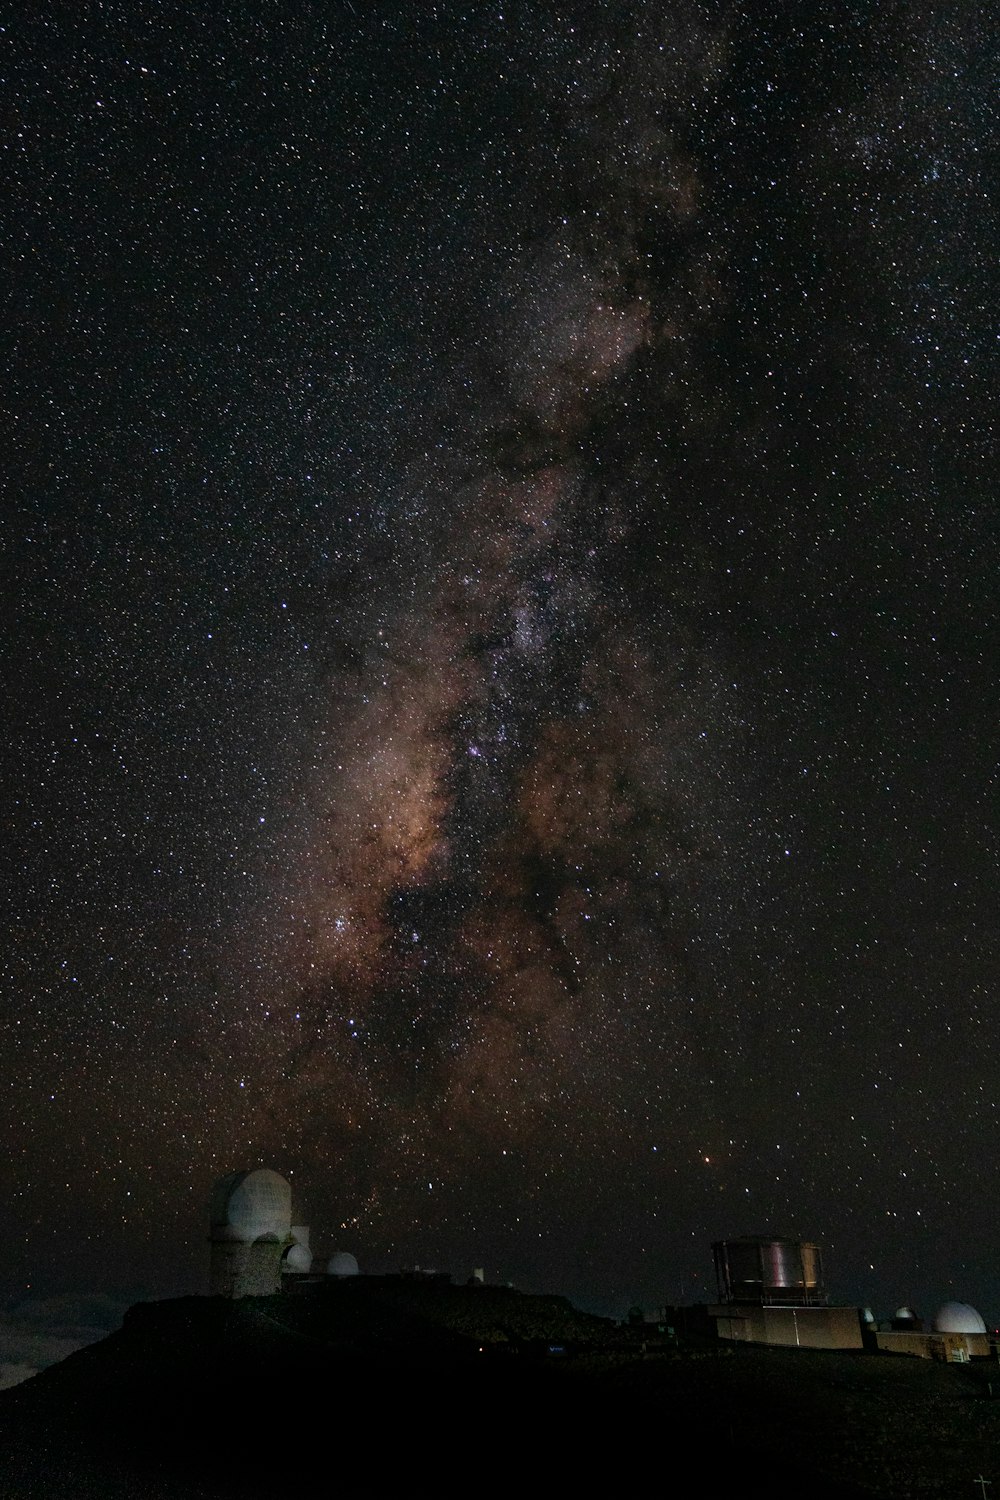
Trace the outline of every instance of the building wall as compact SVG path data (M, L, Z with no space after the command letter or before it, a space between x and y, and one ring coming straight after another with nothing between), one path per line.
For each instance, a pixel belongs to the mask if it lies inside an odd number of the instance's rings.
M990 1346L988 1334L954 1334L893 1331L877 1332L875 1336L877 1347L880 1351L906 1354L920 1358L955 1362L974 1357L985 1357L990 1355Z
M230 1241L212 1241L210 1261L210 1294L234 1298L246 1296L272 1295L281 1289L281 1259L285 1246L275 1241L259 1241L251 1245Z
M862 1349L863 1343L859 1310L855 1307L793 1307L736 1304L713 1307L708 1310L715 1321L718 1337L723 1339L791 1347L839 1349Z

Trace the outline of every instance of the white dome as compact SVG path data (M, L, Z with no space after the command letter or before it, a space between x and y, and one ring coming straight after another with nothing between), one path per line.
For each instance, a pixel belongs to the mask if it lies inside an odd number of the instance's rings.
M341 1277L359 1276L359 1267L356 1258L348 1252L337 1252L330 1258L327 1268L327 1275Z
M950 1300L939 1308L933 1320L933 1331L940 1333L969 1334L985 1334L986 1327L981 1315L970 1305Z
M290 1184L279 1173L267 1168L229 1174L216 1185L211 1204L211 1226L213 1238L249 1244L261 1239L283 1242L289 1236L292 1212Z
M894 1320L901 1321L910 1321L915 1322L919 1321L917 1315L911 1307L905 1305L898 1308L894 1315Z
M292 1272L309 1272L312 1265L312 1255L307 1246L298 1241L291 1246L285 1255L282 1263L283 1269Z

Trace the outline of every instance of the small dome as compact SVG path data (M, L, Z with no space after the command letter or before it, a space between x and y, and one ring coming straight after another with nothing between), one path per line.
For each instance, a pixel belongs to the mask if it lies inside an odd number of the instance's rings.
M327 1268L327 1275L338 1277L349 1277L359 1275L359 1268L357 1260L354 1255L347 1252L337 1252L330 1258Z
M904 1321L915 1322L919 1321L916 1312L910 1307L906 1305L898 1307L894 1315L894 1321Z
M284 1271L306 1273L310 1271L312 1264L312 1255L307 1246L298 1241L292 1245L283 1258L282 1267Z
M985 1334L986 1327L981 1315L970 1305L950 1300L939 1308L933 1320L933 1331L940 1333L967 1334Z
M218 1182L213 1192L210 1212L212 1238L250 1244L261 1239L283 1242L290 1233L292 1208L290 1184L279 1173L267 1168L232 1173Z

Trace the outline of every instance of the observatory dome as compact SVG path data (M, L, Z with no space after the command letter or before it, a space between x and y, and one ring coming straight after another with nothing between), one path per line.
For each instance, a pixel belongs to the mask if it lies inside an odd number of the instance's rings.
M940 1333L965 1334L986 1334L986 1326L980 1314L970 1305L954 1301L948 1301L939 1308L933 1320L933 1331Z
M359 1268L357 1260L353 1255L347 1252L337 1252L330 1258L327 1268L327 1275L338 1277L359 1276Z
M290 1233L292 1209L290 1184L279 1173L267 1168L229 1174L215 1186L211 1204L211 1238L250 1244L262 1239L283 1242Z
M306 1273L310 1271L312 1264L312 1255L307 1245L298 1242L291 1246L284 1257L283 1268L290 1272Z

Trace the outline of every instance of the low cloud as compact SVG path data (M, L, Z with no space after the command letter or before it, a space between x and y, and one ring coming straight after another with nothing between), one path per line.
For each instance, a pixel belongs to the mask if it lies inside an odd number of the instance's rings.
M120 1326L126 1305L102 1293L63 1296L25 1301L13 1306L0 1320L0 1390L9 1389L63 1359L75 1351L103 1338Z

